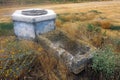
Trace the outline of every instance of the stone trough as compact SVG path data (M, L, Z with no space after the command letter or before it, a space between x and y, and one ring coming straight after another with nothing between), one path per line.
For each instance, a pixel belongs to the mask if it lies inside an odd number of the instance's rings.
M76 74L80 73L83 69L84 71L84 69L91 60L93 56L91 53L92 53L93 50L94 52L94 48L91 47L87 45L80 42L81 41L74 40L61 31L59 30L54 30L56 31L52 31L38 36L38 40L39 40L38 42L42 45L44 49L47 49L45 50L49 52L47 53L53 53L59 60L63 62L70 71Z
M37 35L45 33L55 29L55 23L54 25L56 17L56 13L54 13L54 11L47 9L25 9L23 10L17 10L13 13L12 18L14 25L14 31L16 36L20 39L35 39Z

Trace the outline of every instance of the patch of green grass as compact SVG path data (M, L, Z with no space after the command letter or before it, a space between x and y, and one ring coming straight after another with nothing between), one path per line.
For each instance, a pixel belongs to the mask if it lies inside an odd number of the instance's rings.
M14 34L13 29L13 23L11 22L9 23L0 23L0 36L6 36L13 35Z

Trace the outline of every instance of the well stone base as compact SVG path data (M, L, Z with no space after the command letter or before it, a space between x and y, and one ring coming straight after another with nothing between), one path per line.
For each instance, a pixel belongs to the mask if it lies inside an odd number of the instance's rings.
M47 32L51 31L55 29L55 24L54 26L55 20L45 20L47 21L43 21L34 23L22 22L18 21L14 21L14 31L16 36L20 39L24 38L25 39L35 39L36 36Z

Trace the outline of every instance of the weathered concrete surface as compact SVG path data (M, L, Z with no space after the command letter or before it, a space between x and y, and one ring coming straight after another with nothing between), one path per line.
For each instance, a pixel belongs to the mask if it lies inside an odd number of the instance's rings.
M44 50L45 48L47 52L48 50L48 53L52 53L61 61L65 64L70 71L76 74L80 73L86 66L89 61L90 63L91 58L92 60L93 55L91 54L93 50L94 52L94 48L88 46L76 40L72 40L71 38L67 36L62 32L58 30L57 30L41 35L39 35L38 38L39 43L43 46Z
M51 31L55 29L55 23L54 25L55 21L56 20L45 20L47 21L43 21L34 23L22 22L18 21L14 21L14 31L16 36L20 39L35 39L35 38L37 35L45 33Z
M56 18L56 14L53 10L45 9L47 12L47 14L43 15L31 16L30 14L29 16L25 15L22 14L22 11L35 10L42 10L40 9L34 8L36 9L30 9L16 10L12 15L13 22L14 21L28 22L29 23L30 22L31 23L43 21L54 19Z
M22 14L22 11L32 10L32 9L28 9L26 10L17 10L13 13L12 17L14 24L14 31L16 36L20 39L35 39L37 35L45 33L51 31L55 29L55 23L56 13L55 15L54 11L50 10L46 10L47 12L47 14L41 15L32 16L30 15L26 15ZM35 10L40 10L38 9L33 9Z
M35 34L34 25L31 23L22 22L14 21L14 32L16 36L20 39L24 38L25 39L34 39L35 38Z

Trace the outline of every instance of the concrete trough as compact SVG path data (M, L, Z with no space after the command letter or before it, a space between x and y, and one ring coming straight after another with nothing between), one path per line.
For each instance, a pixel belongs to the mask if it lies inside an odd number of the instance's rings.
M14 31L16 36L20 39L35 39L37 35L38 35L51 31L55 29L55 24L56 14L53 10L45 9L25 9L23 10L17 10L13 13L12 18L14 25Z
M59 30L54 30L56 31L49 32L45 34L38 36L38 41L48 53L53 53L57 58L58 59L63 62L68 69L72 72L76 74L80 73L83 69L84 71L84 69L91 60L93 56L92 53L95 49L93 46L87 45L77 40L72 40L72 38L71 38L61 31Z

